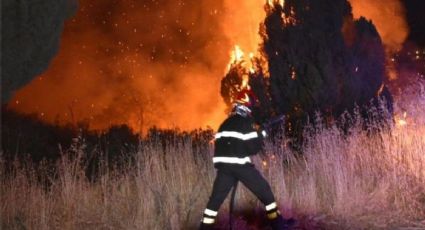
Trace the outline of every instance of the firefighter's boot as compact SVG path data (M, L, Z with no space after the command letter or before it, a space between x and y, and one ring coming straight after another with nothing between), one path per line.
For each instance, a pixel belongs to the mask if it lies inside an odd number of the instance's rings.
M288 219L283 218L278 212L277 215L272 218L269 218L270 224L273 230L290 230L296 223L297 222L293 219L292 218Z
M213 230L214 228L214 224L206 224L202 222L199 228L199 230Z

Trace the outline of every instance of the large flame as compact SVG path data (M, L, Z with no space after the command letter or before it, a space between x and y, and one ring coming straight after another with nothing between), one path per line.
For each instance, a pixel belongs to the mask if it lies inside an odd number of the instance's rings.
M196 1L164 1L160 4L130 1L81 0L78 15L66 24L59 53L48 70L25 87L18 91L11 106L17 110L27 113L36 113L45 121L58 124L87 122L91 129L105 129L114 124L128 124L136 131L141 131L153 126L165 128L176 127L187 129L210 126L216 128L224 117L225 106L219 94L221 77L228 60L228 51L232 46L229 38L223 35L220 18L224 15L223 5L214 1L202 4Z
M186 130L208 126L216 128L225 117L225 106L220 95L220 81L229 60L228 54L236 44L247 53L256 52L260 39L258 32L259 25L265 14L263 9L264 1L205 1L201 3L197 1L178 1L166 0L158 4L154 2L98 0L81 0L79 10L76 16L66 24L59 53L47 71L17 92L9 105L20 112L38 114L40 118L48 122L59 124L86 122L91 129L101 130L115 124L128 124L135 132L140 132L152 126L163 127L178 127Z
M225 106L220 95L220 81L229 62L236 60L244 60L249 71L253 71L250 59L257 55L258 45L262 42L259 33L259 25L265 17L264 4L284 4L284 0L216 1L197 1L193 0L179 1L165 0L160 2L97 0L81 0L79 12L73 20L67 23L61 43L60 52L46 72L35 79L28 85L17 92L10 106L21 112L38 114L43 120L57 124L87 122L92 129L105 129L114 124L128 124L136 131L142 131L152 126L164 127L177 127L188 130L209 125L215 129L224 117ZM405 23L403 10L398 0L375 3L367 0L351 0L355 17L363 15L373 20L386 45L391 49L398 49L407 35L407 27ZM235 56L229 60L229 53L235 52Z
M225 0L224 3L224 16L222 19L222 31L230 41L232 45L237 45L240 49L246 53L257 53L258 46L261 42L261 38L259 34L259 27L260 23L264 20L266 13L264 9L265 0L247 0L243 1Z

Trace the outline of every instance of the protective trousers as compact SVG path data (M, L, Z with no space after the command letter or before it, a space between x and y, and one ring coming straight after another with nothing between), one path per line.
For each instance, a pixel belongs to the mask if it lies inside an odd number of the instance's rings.
M265 206L268 218L271 222L273 227L273 222L281 222L282 218L279 212L272 192L269 184L255 167L251 164L237 165L239 164L223 164L218 166L217 167L217 174L213 185L213 189L205 210L204 213L200 229L212 229L212 227L215 222L219 208L237 181L239 181L251 191Z

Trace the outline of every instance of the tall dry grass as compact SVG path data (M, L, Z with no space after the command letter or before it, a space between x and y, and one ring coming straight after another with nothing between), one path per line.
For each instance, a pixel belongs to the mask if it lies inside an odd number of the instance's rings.
M396 123L391 128L372 133L360 128L360 123L352 128L347 136L335 127L318 127L305 133L306 142L302 156L295 154L283 141L266 143L264 154L254 157L255 164L269 181L284 214L297 216L303 222L306 229L425 229L425 133L424 98L419 96L417 102L410 104L396 105L396 113L407 111L407 125L400 126ZM198 224L207 201L215 174L210 158L212 154L212 145L200 155L192 146L191 138L182 140L168 142L165 148L154 142L146 143L139 149L135 162L122 170L109 170L106 161L101 164L101 176L95 181L89 181L84 175L84 166L80 163L84 152L83 145L75 145L72 154L66 152L56 164L58 171L52 175L47 168L36 169L30 164L17 163L6 175L3 161L1 165L0 221L2 229L194 229ZM241 185L236 197L236 210L252 210L257 215L262 216L262 205ZM220 226L227 225L228 204L224 204L219 214ZM235 219L240 229L247 227L250 221L242 217ZM308 227L310 221L315 224Z

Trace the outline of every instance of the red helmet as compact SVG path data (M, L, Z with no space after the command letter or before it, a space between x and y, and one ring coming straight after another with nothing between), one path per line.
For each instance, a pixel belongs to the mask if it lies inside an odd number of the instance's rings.
M234 102L238 104L243 105L249 108L250 108L254 107L257 103L258 102L258 98L256 96L252 91L247 89L244 89L240 91L235 98Z

